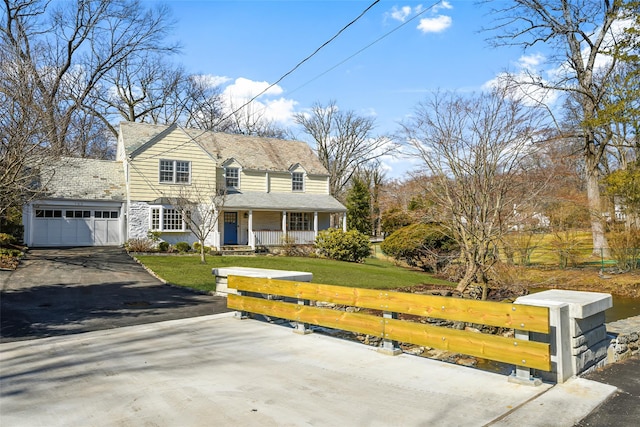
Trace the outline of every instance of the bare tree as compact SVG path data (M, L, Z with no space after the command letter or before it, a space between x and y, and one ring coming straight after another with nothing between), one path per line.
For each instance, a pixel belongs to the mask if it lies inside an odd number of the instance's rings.
M3 44L0 48L0 114L0 224L4 223L9 213L21 209L22 205L37 195L37 182L40 177L39 168L46 163L45 148L41 143L48 136L42 132L41 119L38 109L38 99L34 87L30 83L28 70L23 62L9 49Z
M287 139L292 139L290 134L287 129L277 125L276 122L265 117L264 109L256 106L253 102L241 107L236 107L232 102L228 108L233 111L225 117L226 131L230 133L259 136L272 138Z
M128 58L149 51L173 52L177 46L164 43L171 23L167 20L170 15L166 7L160 6L152 10L144 8L138 0L101 1L97 0L79 0L66 2L53 2L37 0L4 0L0 14L0 34L3 48L11 50L13 56L23 64L25 72L25 81L33 86L38 104L29 106L37 110L51 149L60 154L74 154L67 143L74 118L83 111L91 94L108 73Z
M231 121L224 114L225 106L220 87L209 81L206 76L196 75L190 75L187 80L184 109L185 107L186 117L185 126L195 128L220 132L227 132L231 130L232 126Z
M492 12L500 17L494 29L500 32L492 41L497 45L519 45L526 49L538 44L546 44L556 52L549 60L559 66L558 71L550 81L534 75L518 82L523 86L540 87L565 93L573 94L579 105L579 127L573 130L574 135L581 140L581 150L585 165L585 179L591 217L591 226L594 251L599 254L600 249L607 250L607 243L604 230L599 182L600 178L599 167L606 151L607 141L599 137L597 130L607 86L598 84L597 75L606 81L616 67L616 56L603 56L618 51L616 44L618 39L614 29L616 23L621 23L620 1L599 0L515 0L509 6Z
M312 106L310 114L300 113L295 115L294 119L313 140L317 154L325 168L329 171L330 179L330 193L337 198L341 198L351 178L358 168L397 150L397 144L386 136L372 136L375 125L374 118L358 116L354 111L340 111L335 101L330 101L326 106L316 103Z
M369 164L362 167L360 172L358 174L363 181L368 185L370 194L371 229L374 236L381 236L382 232L382 221L381 198L381 193L385 184L385 173L382 168L379 161L375 160Z
M411 153L419 158L424 168L421 172L426 175L424 190L431 203L429 220L439 222L446 226L460 246L465 265L464 275L460 279L457 289L462 292L473 282L482 283L484 298L488 291L489 272L497 260L496 251L498 244L511 225L515 213L514 206L528 204L545 183L531 183L526 178L527 171L536 165L529 160L537 149L536 141L541 138L542 114L513 98L503 89L496 89L491 93L468 97L447 93L436 93L416 107L414 116L403 125Z
M209 236L218 226L218 220L226 199L226 192L223 190L218 190L215 185L207 183L200 184L194 182L188 185L183 185L180 187L177 195L169 199L174 208L180 211L184 222L192 233L200 243L200 255L201 263L206 263L205 241Z

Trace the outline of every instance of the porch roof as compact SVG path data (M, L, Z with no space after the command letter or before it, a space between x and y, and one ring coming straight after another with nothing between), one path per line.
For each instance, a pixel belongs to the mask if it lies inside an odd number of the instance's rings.
M257 210L298 211L335 212L346 212L346 207L330 195L325 195L298 193L272 193L250 192L245 192L241 193L232 193L227 195L224 205L225 210L234 209Z

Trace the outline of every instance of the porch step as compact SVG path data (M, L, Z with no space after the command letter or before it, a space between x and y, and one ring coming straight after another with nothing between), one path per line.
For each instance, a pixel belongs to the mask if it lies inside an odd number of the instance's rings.
M235 256L242 255L254 255L255 251L249 246L243 245L235 245L231 246L221 246L221 253L224 257L224 255L231 255Z

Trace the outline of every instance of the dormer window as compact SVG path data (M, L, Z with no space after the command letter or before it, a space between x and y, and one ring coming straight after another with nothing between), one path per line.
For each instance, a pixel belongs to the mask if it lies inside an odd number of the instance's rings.
M186 184L190 183L190 161L168 160L163 160L165 159L159 161L159 183L180 184Z
M237 168L226 168L225 175L226 188L238 189L239 187L239 169Z
M304 173L300 172L293 172L292 175L292 191L297 192L303 192L304 190Z

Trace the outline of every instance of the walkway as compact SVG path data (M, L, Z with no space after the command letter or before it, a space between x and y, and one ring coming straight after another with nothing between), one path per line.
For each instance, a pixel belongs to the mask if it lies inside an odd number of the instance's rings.
M275 426L297 425L436 426L573 426L615 391L614 387L583 379L574 379L562 385L532 387L509 383L505 376L404 354L393 357L383 355L364 345L317 334L301 336L284 327L251 320L240 321L224 314L97 331L74 335L0 344L1 369L0 424L8 426L130 426L135 425L188 426L235 425Z

